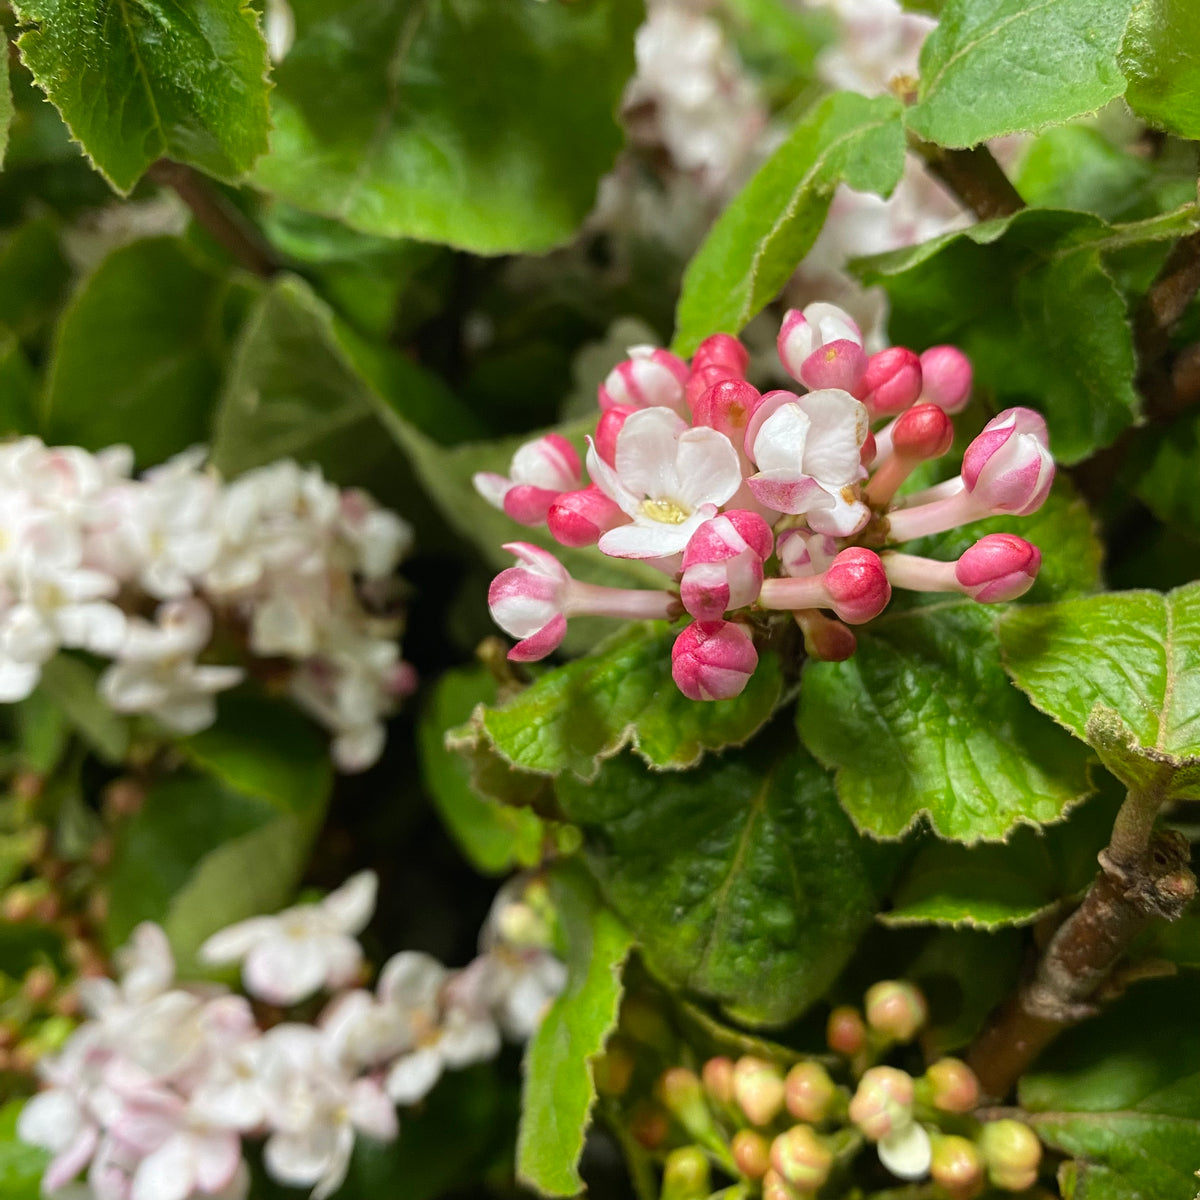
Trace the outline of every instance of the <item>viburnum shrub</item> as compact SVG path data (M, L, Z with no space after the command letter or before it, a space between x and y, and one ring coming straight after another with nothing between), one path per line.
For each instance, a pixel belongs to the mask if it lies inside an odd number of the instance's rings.
M1200 4L1179 0L195 0L185 4L0 0L0 841L0 1200L416 1200L475 1196L672 1200L1195 1200L1200 1170L1200 940L1192 857L1200 816Z

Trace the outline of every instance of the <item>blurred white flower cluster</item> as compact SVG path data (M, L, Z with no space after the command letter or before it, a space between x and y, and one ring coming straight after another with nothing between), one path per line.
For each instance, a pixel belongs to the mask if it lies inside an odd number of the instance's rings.
M503 1036L527 1038L565 982L565 968L548 950L551 922L542 885L517 878L500 890L481 935L481 953L467 968L452 972L427 955L403 951L384 964L375 993L356 988L334 995L314 1023L289 1019L266 1028L247 999L215 984L178 984L167 938L158 925L142 924L118 959L122 978L85 980L81 997L89 1015L56 1056L40 1066L47 1087L26 1104L19 1117L18 1136L54 1155L43 1177L43 1193L71 1200L188 1200L189 1196L244 1200L251 1188L242 1139L265 1139L262 1160L268 1174L282 1184L312 1188L316 1200L329 1196L344 1183L356 1137L391 1140L399 1127L394 1105L415 1104L432 1089L444 1067L457 1068L495 1056ZM373 913L378 880L370 871L359 873L320 902L241 922L214 935L200 950L201 959L213 964L240 962L248 995L278 1007L297 1003L325 990L349 987L362 975L364 955L356 938Z
M409 525L356 490L339 490L314 469L285 460L251 471L228 484L204 466L205 450L193 449L134 479L130 449L115 445L95 455L76 447L48 447L34 437L0 445L0 703L22 700L37 686L43 665L60 649L80 649L113 660L100 679L100 693L113 710L151 713L170 730L189 735L213 723L216 693L241 681L241 667L199 662L217 626L241 640L254 657L284 660L291 697L334 734L333 755L343 770L361 770L379 758L385 735L381 718L414 684L411 668L398 655L399 622L369 615L355 587L388 579L412 541Z

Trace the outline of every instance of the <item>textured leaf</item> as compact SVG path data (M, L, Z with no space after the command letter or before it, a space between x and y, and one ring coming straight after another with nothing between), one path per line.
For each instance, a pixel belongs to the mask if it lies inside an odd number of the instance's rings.
M920 349L943 341L961 345L974 361L977 382L1004 404L1025 403L1046 414L1055 456L1071 464L1110 442L1135 419L1139 403L1134 387L1135 361L1125 302L1103 264L1101 253L1156 240L1182 236L1200 227L1198 211L1192 206L1145 221L1113 227L1090 215L1029 208L1010 218L985 222L914 247L860 261L855 267L867 282L881 282L891 298L890 334L895 341Z
M601 762L629 744L651 766L680 770L694 765L705 751L743 744L768 720L780 698L782 682L778 659L765 653L742 695L733 699L706 703L692 702L681 694L671 678L670 651L679 630L662 622L630 623L587 657L550 671L500 707L479 709L472 720L479 732L506 761L523 770L553 776L569 770L584 780L594 778Z
M621 971L633 944L630 934L613 914L599 903L594 886L577 862L567 860L548 875L550 893L566 942L567 987L551 1006L527 1048L524 1063L525 1084L517 1146L517 1172L519 1180L543 1195L573 1197L583 1189L577 1167L596 1094L591 1064L616 1024L622 990Z
M1200 1153L1200 1033L1194 1016L1200 1003L1200 981L1192 977L1138 984L1112 1008L1068 1033L1038 1064L1040 1070L1022 1079L1019 1096L1034 1129L1046 1144L1074 1157L1074 1200L1193 1200L1197 1190L1196 1171Z
M42 417L47 440L96 450L120 441L132 445L140 467L146 467L207 438L209 415L219 383L224 286L221 280L193 260L180 241L168 237L134 242L111 253L75 293L59 324L48 378Z
M1128 79L1125 99L1136 114L1153 125L1189 139L1200 139L1200 12L1192 0L1139 0L1134 6L1121 49L1120 64Z
M1001 621L1000 632L1008 672L1037 706L1097 749L1107 767L1130 786L1144 787L1161 778L1175 796L1200 797L1200 584L1192 584L1168 593L1126 592L1013 610Z
M50 1157L46 1151L21 1141L16 1135L16 1124L24 1102L13 1098L0 1107L0 1195L6 1200L39 1200L41 1178Z
M365 232L443 242L480 253L544 250L569 238L594 204L596 184L614 160L622 139L614 116L624 84L633 71L632 34L641 16L637 0L589 0L579 5L497 4L492 0L293 0L297 40L275 74L273 151L257 167L256 182L297 206L335 217Z
M151 163L164 156L192 164L222 179L236 179L268 148L267 51L252 8L239 0L23 0L13 8L27 29L17 41L23 60L95 165L120 193L127 193Z
M1125 80L1116 60L1133 0L946 0L938 24L922 46L918 100L906 113L907 124L921 137L944 146L965 147L1014 132L1038 130L1096 110L1124 92Z
M831 95L803 119L718 219L688 267L678 308L674 349L689 355L704 337L719 330L735 334L775 296L812 245L820 231L836 186L843 181L858 190L890 194L903 172L904 146L900 103L889 97L871 99L849 92Z
M742 751L708 759L698 770L670 775L655 774L628 753L606 764L596 780L587 784L564 774L556 784L563 811L585 829L585 855L606 899L635 934L651 969L671 983L719 1003L736 1020L756 1025L787 1023L820 997L840 971L872 917L876 899L868 870L878 849L859 837L840 809L829 776L800 748L774 753L759 742Z
M483 668L450 671L442 676L424 707L420 720L421 774L442 819L461 850L479 872L495 875L538 864L541 858L546 829L542 820L530 809L503 804L473 787L470 763L445 746L445 731L467 720L476 703L495 701L495 683Z

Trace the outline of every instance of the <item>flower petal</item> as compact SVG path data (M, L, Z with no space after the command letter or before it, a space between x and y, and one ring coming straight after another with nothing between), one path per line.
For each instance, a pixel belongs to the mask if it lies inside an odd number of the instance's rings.
M706 504L720 506L730 499L741 484L742 474L737 452L728 438L717 430L701 427L687 430L679 439L676 457L676 472L678 479L678 489L673 497L691 510Z
M680 436L688 429L687 423L670 408L655 407L640 410L629 415L617 436L615 462L616 472L623 486L635 497L678 499L679 480L675 466ZM717 437L724 436L711 431Z

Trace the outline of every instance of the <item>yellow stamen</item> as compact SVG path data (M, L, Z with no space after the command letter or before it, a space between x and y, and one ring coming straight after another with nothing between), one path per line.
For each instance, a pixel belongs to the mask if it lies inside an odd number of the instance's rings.
M674 525L682 524L690 518L691 513L677 502L670 500L661 500L647 499L642 502L641 509L644 514L657 522Z

